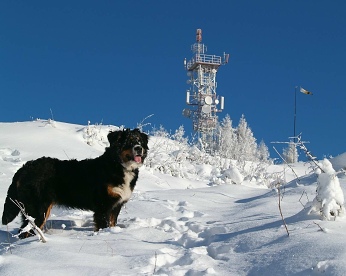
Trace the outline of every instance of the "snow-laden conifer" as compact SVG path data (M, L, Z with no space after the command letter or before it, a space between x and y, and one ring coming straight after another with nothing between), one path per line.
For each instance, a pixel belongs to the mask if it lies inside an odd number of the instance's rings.
M298 152L296 146L296 144L292 141L290 141L287 147L283 149L283 156L284 160L288 163L294 163L298 162Z
M258 161L263 162L261 161L266 162L268 161L270 156L268 147L266 145L263 140L262 140L258 146L257 153L257 155Z
M220 156L225 158L236 159L235 150L236 144L236 140L235 131L232 126L232 121L229 115L227 114L223 120L222 119L220 127L219 148L219 154Z
M256 161L257 151L257 145L256 140L250 127L249 127L244 115L241 116L236 132L237 137L236 152L237 160L246 161Z

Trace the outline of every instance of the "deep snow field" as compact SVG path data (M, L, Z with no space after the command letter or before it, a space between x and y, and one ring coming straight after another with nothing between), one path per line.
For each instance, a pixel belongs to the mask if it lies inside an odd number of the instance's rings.
M227 183L213 185L208 179L208 169L186 178L174 177L147 166L141 168L138 182L131 199L122 210L116 227L93 233L92 212L54 207L45 229L46 243L40 242L37 236L22 240L13 237L20 225L19 217L7 226L0 225L0 275L190 275L346 275L346 217L339 217L334 221L321 220L320 216L313 214L308 215L308 203L313 201L316 195L317 175L311 172L310 164L299 163L291 165L300 178L298 179L286 165L273 165L268 167L268 172L282 172L286 183L282 189L281 207L289 232L288 236L280 215L278 205L279 199L277 190L246 179L239 185ZM94 126L98 133L90 133L90 127L50 121L37 120L32 122L0 123L0 214L2 215L4 201L14 173L27 161L43 156L49 156L64 159L75 159L93 158L102 154L107 143L106 138L108 131L118 129L113 126ZM346 153L331 160L335 170L346 167ZM339 173L341 187L345 193L346 177ZM157 146L156 137L150 137L149 149Z

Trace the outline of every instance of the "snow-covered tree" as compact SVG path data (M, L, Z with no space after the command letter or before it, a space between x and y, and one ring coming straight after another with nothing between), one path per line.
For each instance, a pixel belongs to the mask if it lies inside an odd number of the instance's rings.
M250 129L244 115L241 116L238 126L236 130L237 141L236 150L236 155L239 157L236 159L241 160L252 161L256 161L257 151L257 145L256 140L251 129Z
M163 137L168 138L170 136L166 129L161 125L160 125L159 129L155 128L153 128L152 132L153 136L159 137Z
M183 136L185 136L185 132L184 127L182 124L175 132L172 136L173 140L174 140L182 144L182 145L186 145L188 143L188 139L185 137Z
M220 156L226 158L235 159L235 154L234 150L236 143L236 138L234 130L232 126L232 121L229 115L227 114L223 120L221 121L219 135L219 147L218 151Z
M287 148L284 148L283 151L283 156L284 160L288 163L294 163L298 162L298 152L296 146L296 144L292 141L291 140L288 144Z
M268 148L265 144L263 140L262 140L258 146L257 153L258 162L259 161L264 161L264 162L269 160L269 156L270 156Z
M269 152L267 147L263 141L258 145L251 129L248 125L244 115L243 114L236 129L232 127L232 121L229 115L227 114L220 124L219 129L219 142L218 153L220 157L227 158L240 161L267 161L269 158Z

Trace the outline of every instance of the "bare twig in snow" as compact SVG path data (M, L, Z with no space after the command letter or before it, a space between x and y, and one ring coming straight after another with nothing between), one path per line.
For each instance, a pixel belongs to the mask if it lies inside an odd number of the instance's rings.
M277 186L278 192L278 197L279 199L278 204L281 217L286 230L288 237L289 235L289 233L288 228L283 215L281 207L281 184L279 181Z
M105 239L104 241L106 244L109 249L110 247L111 253L112 258L114 255L114 250ZM108 252L108 249L107 250Z
M155 250L155 257L154 270L153 274L157 273L156 272L157 260L157 253Z
M316 156L315 158L312 154L307 148L304 143L301 139L301 135L298 135L297 138L297 142L298 140L297 144L301 150L303 150L305 154L310 160L312 162L324 173L324 171L319 165L316 161Z
M301 198L302 199L304 194L306 195L307 201L308 203L309 201L309 199L307 194L305 190L302 192L302 194L300 198L299 199L300 204L301 203L305 210L305 205L301 202Z
M299 182L300 180L298 176L294 170L292 166L289 166L291 165L287 162L286 161L282 156L277 150L273 145L273 147L274 149L279 156L286 164L292 171L298 180Z
M317 225L322 232L327 233L326 229L320 226L318 223L314 222L312 222L316 225Z

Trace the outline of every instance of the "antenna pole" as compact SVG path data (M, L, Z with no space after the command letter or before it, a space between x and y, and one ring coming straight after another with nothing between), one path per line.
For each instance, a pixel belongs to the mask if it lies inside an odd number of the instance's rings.
M299 87L295 86L295 90L294 101L294 136L293 134L294 144L296 141L296 105L297 89Z

